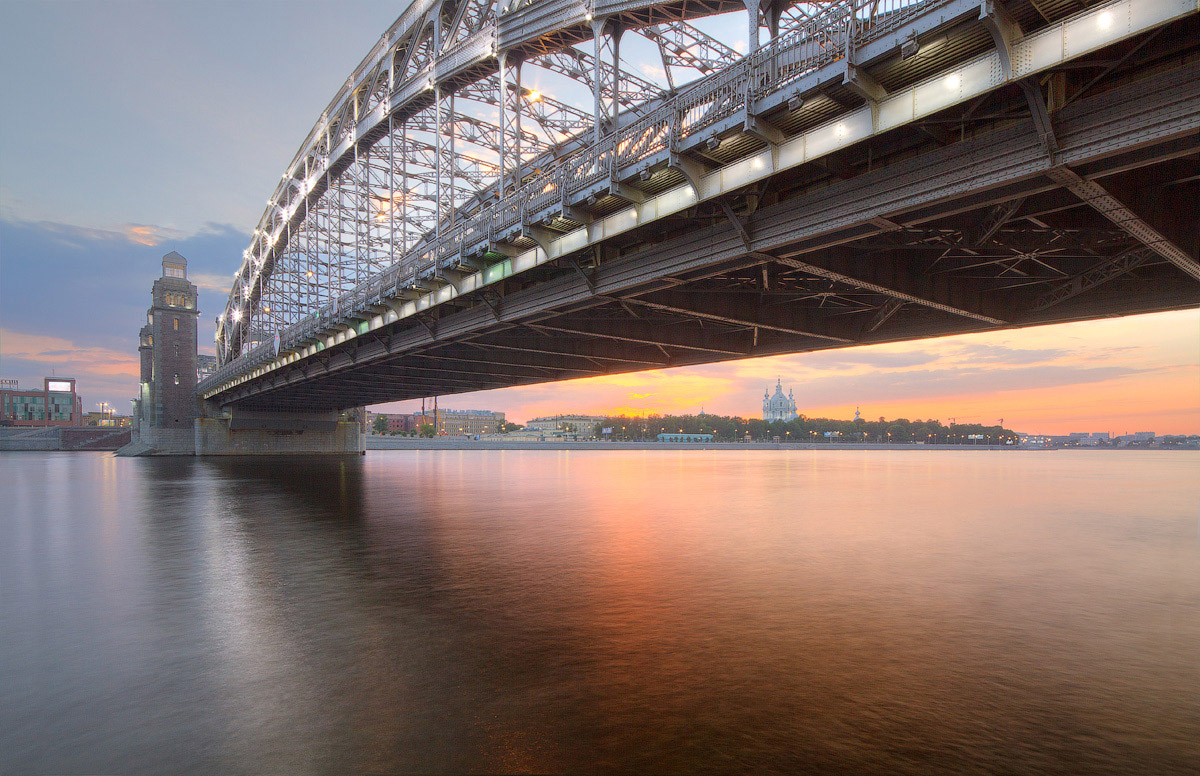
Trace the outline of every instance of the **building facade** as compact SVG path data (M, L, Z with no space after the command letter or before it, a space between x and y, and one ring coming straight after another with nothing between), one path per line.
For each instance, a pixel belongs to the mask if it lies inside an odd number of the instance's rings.
M90 426L122 428L131 426L132 420L130 416L115 415L110 411L96 411L84 413L84 425Z
M436 434L441 435L461 435L470 436L486 434L494 434L505 421L505 413L482 410L457 410L443 409L436 412ZM428 409L424 414L414 413L418 425L435 423L435 412Z
M375 424L378 418L383 418L386 424L386 433L406 433L418 431L422 421L418 414L377 413L369 412L367 418L367 427L374 434Z
M135 424L161 429L192 429L196 411L198 294L196 286L187 280L187 261L173 250L162 259L163 275L154 282L152 289L152 306L147 312L147 322L139 333L140 376L139 395L135 403Z
M83 426L82 398L76 393L75 378L45 377L42 389L20 389L17 380L0 380L0 425L34 427Z
M704 433L661 433L657 435L658 442L689 443L712 443L715 435Z
M590 416L579 414L560 415L535 418L525 423L526 427L544 431L565 431L572 432L583 438L591 438L595 436L595 427L606 419L602 416Z
M777 380L776 392L771 396L768 391L764 391L763 406L763 420L768 422L779 421L789 421L797 419L798 415L791 389L785 397L781 385L781 380Z
M421 420L417 415L411 414L387 415L388 431L396 433L411 433L419 431L419 427Z

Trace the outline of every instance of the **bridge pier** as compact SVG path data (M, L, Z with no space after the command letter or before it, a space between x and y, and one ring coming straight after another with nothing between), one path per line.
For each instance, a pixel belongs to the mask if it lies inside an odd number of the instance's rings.
M194 455L201 456L237 455L363 454L365 450L365 411L361 408L341 413L335 412L313 413L255 411L232 408L226 416L196 418L194 432Z

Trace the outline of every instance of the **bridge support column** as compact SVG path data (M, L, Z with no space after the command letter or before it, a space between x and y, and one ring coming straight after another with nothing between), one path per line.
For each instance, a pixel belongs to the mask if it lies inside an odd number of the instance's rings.
M196 455L284 455L363 454L365 450L364 410L360 408L345 412L309 413L252 411L233 408L227 417L203 417L195 419L194 438Z
M618 128L620 109L620 44L623 28L609 20L604 18L591 21L594 47L594 63L593 84L594 114L593 138L597 146L605 135L614 133Z

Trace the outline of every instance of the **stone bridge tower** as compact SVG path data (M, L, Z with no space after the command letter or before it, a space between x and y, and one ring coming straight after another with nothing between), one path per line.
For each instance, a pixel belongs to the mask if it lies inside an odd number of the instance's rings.
M162 258L162 276L155 280L152 289L152 304L147 313L147 322L139 332L140 382L135 421L135 427L140 441L159 451L192 453L194 449L194 420L197 414L196 384L198 305L197 287L187 279L187 259L173 251Z

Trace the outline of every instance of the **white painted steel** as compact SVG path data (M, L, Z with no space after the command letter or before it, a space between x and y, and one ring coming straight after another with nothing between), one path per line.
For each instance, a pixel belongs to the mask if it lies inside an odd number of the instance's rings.
M1006 80L996 51L989 52L886 97L875 106L853 111L787 140L783 143L709 173L699 181L700 199L709 199L825 155L985 93L1008 82L1024 78L1200 10L1200 0L1117 0L1095 7L1036 32L1013 44L1011 76ZM275 358L266 358L262 347L238 360L251 370L237 376L224 369L201 386L206 398L362 334L418 314L461 295L477 291L487 285L693 206L699 197L689 184L652 196L644 202L586 225L549 242L548 252L538 247L412 300L389 302L387 312L373 315L357 327L316 335L312 342ZM527 196L525 189L550 185L537 178L514 195ZM593 159L613 150L611 144L591 149ZM637 124L626 131L637 132ZM248 257L246 266L255 266Z

